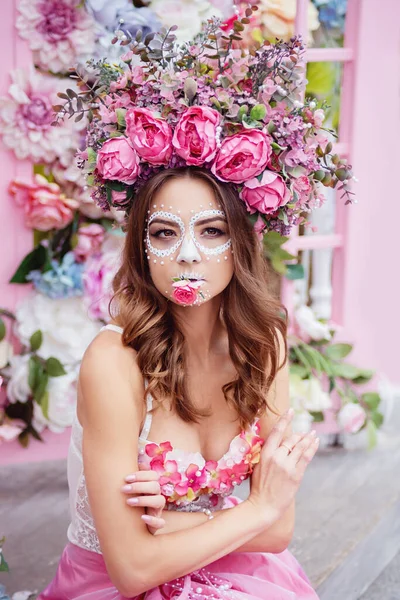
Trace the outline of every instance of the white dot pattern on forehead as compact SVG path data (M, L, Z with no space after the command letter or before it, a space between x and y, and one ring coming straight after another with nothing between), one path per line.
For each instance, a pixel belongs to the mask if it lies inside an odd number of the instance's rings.
M176 251L182 243L184 238L185 226L183 220L175 214L163 211L155 211L151 216L148 221L146 233L146 241L149 251L158 257L167 257L175 253ZM178 224L181 232L181 236L174 245L170 248L162 250L154 247L150 239L149 230L150 225L157 217L171 219L169 220L173 221Z
M195 235L194 226L197 221L204 218L216 216L225 218L225 214L223 211L215 209L204 210L197 213L191 217L189 224L189 230L192 238L195 244L199 250L203 253L207 255L213 255L213 256L221 254L227 250L231 247L231 239L224 243L214 248L208 248L204 246L196 239Z

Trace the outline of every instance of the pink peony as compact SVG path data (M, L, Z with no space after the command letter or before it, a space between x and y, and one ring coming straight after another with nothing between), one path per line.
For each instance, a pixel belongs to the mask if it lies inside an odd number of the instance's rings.
M188 165L192 165L199 166L213 159L217 150L216 137L216 128L220 122L220 114L214 109L203 106L194 106L187 109L176 126L172 142L177 154L184 159Z
M130 108L126 114L126 132L133 146L141 158L153 165L164 165L168 163L172 153L172 131L168 123L164 120L155 116L152 111L145 108Z
M80 227L77 234L78 242L73 251L77 262L84 262L91 255L99 251L104 240L105 230L101 225L94 223L89 225Z
M231 181L235 183L241 183L256 176L262 172L269 160L272 152L269 137L260 130L250 129L226 138L222 142L221 147L212 166L212 171L221 181Z
M290 198L290 192L281 176L271 171L266 170L263 174L260 182L257 178L253 178L245 182L241 192L241 196L247 206L248 211L252 214L257 211L263 214L268 214L272 213L289 202Z
M78 209L79 205L77 201L65 197L60 188L56 183L49 183L42 175L35 175L33 184L28 184L15 180L10 184L9 191L14 197L18 205L24 207L25 219L25 224L27 227L41 231L48 231L54 229L62 229L68 225L72 220L74 215L74 211Z
M97 155L97 169L102 178L109 180L114 180L122 182L128 185L133 184L137 178L139 170L139 158L135 150L132 146L129 140L124 137L118 137L107 140L102 146Z
M338 414L338 422L341 428L346 432L351 433L355 433L359 431L364 424L366 420L366 415L365 411L361 405L349 402L349 403L344 405Z

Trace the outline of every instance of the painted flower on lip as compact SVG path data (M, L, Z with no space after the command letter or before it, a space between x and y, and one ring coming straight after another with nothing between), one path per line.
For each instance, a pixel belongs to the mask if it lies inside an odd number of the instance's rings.
M199 298L204 299L204 295L202 293L199 289L204 283L204 280L191 281L187 279L173 278L173 283L172 285L174 289L173 294L173 298L177 303L185 305L189 305L195 303Z
M164 120L155 116L151 110L144 108L130 108L126 114L126 132L133 146L141 158L153 165L167 165L172 153L172 131L168 123Z
M180 156L185 159L186 163L190 165L199 166L213 159L217 149L217 142L216 129L220 122L221 116L216 110L205 106L192 106L185 112L176 126L172 142L176 152Z
M242 183L258 175L264 170L270 159L272 151L270 140L268 136L263 132L256 129L241 132L229 137L225 138L222 143L211 169L214 175L219 179L223 181L231 181L235 183Z

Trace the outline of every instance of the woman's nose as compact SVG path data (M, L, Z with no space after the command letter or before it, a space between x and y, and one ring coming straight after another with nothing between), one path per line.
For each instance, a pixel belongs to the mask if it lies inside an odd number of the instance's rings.
M201 261L201 256L191 236L185 236L185 237L180 247L180 250L176 260L179 262L184 262L188 263L199 262Z

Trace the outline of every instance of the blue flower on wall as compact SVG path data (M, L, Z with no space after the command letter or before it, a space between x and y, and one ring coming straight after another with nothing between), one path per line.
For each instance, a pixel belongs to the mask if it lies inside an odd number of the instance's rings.
M316 6L319 12L319 19L322 25L329 29L339 29L342 33L344 30L345 17L347 8L347 0L313 0L314 5Z
M54 260L51 261L51 268L47 271L33 270L27 275L26 279L32 282L34 286L38 291L51 298L58 299L75 296L79 296L83 294L83 286L82 275L84 268L83 264L76 263L73 252L69 252L65 254L61 263Z

